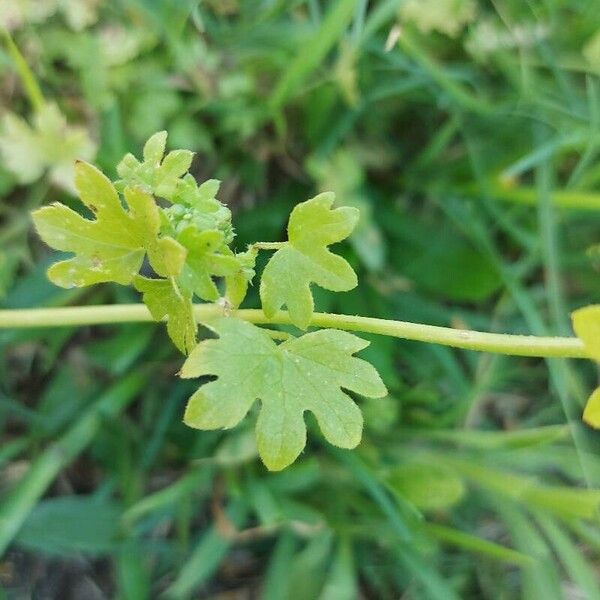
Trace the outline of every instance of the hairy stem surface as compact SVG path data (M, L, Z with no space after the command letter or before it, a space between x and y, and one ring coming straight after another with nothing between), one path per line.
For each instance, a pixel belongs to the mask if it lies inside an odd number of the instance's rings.
M444 345L458 348L519 356L546 357L590 358L581 341L574 337L546 337L489 333L407 322L338 314L314 313L310 326L325 328L331 328L390 336L405 339ZM144 304L122 304L118 305L0 310L0 329L41 327L78 326L135 322L148 322L153 320ZM196 319L203 322L220 315L228 314L255 324L273 324L290 325L289 315L283 310L273 318L267 318L261 310L247 309L227 311L221 306L209 304L201 304L194 307Z

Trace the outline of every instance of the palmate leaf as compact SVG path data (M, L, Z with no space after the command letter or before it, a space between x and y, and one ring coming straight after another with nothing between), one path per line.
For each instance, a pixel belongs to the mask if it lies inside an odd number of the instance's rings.
M330 443L343 448L353 448L360 442L362 431L362 416L358 407L341 388L370 397L383 397L387 391L376 370L367 362L351 355L368 346L367 342L349 333L336 330L322 330L291 339L277 345L265 331L249 323L233 318L223 317L210 322L209 326L220 337L200 342L191 353L180 372L185 379L215 374L217 379L201 386L190 399L185 413L184 422L191 427L208 430L232 428L243 419L257 399L262 403L256 426L258 451L263 461L270 470L282 470L296 459L306 444L306 427L303 416L305 410L313 413L325 437Z
M186 249L171 237L159 237L160 221L159 210L152 196L138 188L125 188L125 197L129 210L124 208L112 183L96 168L86 162L78 162L75 168L75 185L82 201L96 215L94 220L86 219L68 207L59 203L34 211L33 217L36 228L41 238L52 248L76 254L73 258L53 264L48 271L49 278L57 285L68 288L85 286L101 282L113 281L125 285L129 284L140 269L146 253L153 269L160 275L166 277L177 275L181 271L186 255Z
M322 189L334 191L338 206L351 206L360 211L360 220L348 240L367 269L374 271L380 270L384 266L386 249L382 233L374 217L373 206L365 196L364 189L365 177L363 167L357 156L348 149L338 151L328 160L314 160L309 162L309 169Z
M358 222L359 212L356 208L344 207L331 210L335 195L331 193L323 193L307 201L297 205L291 213L288 226L288 242L274 254L264 270L261 281L260 294L263 310L268 317L273 317L282 306L287 306L291 320L294 324L303 329L309 325L314 309L314 304L310 286L313 282L326 289L333 291L347 291L357 286L357 278L352 268L346 260L330 252L327 247L348 237Z
M193 159L193 152L186 150L175 150L164 156L167 137L167 131L161 131L150 137L144 146L143 153L143 162L138 161L132 154L127 154L116 168L121 179L118 183L119 187L134 186L139 186L159 197L172 201L175 194L180 184L180 178L188 171Z
M187 354L193 349L196 343L196 334L197 328L193 312L192 297L191 293L187 293L179 288L173 279L151 279L140 276L135 276L133 283L136 289L143 294L143 300L155 321L167 319L167 331L172 341L182 353Z
M600 305L592 305L577 310L572 313L573 326L576 334L583 342L587 351L593 359L600 363ZM600 387L593 392L588 402L583 413L583 419L586 423L595 428L600 429Z
M167 233L176 238L182 231L192 226L201 231L219 230L223 232L225 244L231 243L235 235L231 223L231 211L216 198L221 183L217 180L209 180L199 185L191 174L187 173L193 158L193 153L187 150L174 150L165 155L167 132L163 131L152 135L144 145L142 161L128 153L119 164L117 170L121 179L115 183L120 190L128 186L139 187L154 195L168 200L172 205L163 209L164 225L169 229Z

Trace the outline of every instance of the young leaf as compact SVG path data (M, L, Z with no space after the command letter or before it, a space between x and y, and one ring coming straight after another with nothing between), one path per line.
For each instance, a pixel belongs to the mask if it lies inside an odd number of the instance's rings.
M600 362L600 305L590 305L577 310L572 313L573 326L576 334L583 342L586 349L594 360ZM594 391L585 408L583 415L583 420L592 427L600 429L600 387Z
M172 279L150 279L140 276L135 276L133 283L135 288L143 294L143 300L155 320L159 321L167 317L167 331L172 341L182 353L187 354L196 346L196 323L194 318L191 293L187 295L179 289Z
M120 188L128 186L139 186L151 193L162 198L172 201L180 183L180 179L189 170L193 157L193 152L186 150L175 150L169 153L163 158L166 144L167 132L163 131L155 134L149 138L144 147L143 154L143 162L139 162L132 154L127 154L116 168L121 180L117 183Z
M99 170L87 163L79 162L76 166L75 184L82 201L95 214L96 220L87 220L67 206L57 203L33 212L34 223L41 238L54 249L74 253L75 257L57 263L50 267L47 275L57 285L64 287L85 286L100 282L113 281L124 285L129 284L140 269L146 252L154 270L161 276L174 276L181 270L187 250L170 237L159 238L160 218L158 209L152 197L139 189L127 188L124 195L130 210L125 210L113 185Z
M215 230L223 231L226 244L230 244L234 237L234 232L231 224L232 212L215 197L221 183L217 180L209 180L199 185L192 175L188 174L179 180L177 191L171 199L174 204L163 211L174 231L178 233L192 225L200 231Z
M232 252L224 243L224 233L216 230L208 231L198 231L193 227L189 227L179 236L179 240L188 251L187 259L181 275L181 281L185 286L202 299L209 301L216 301L219 297L219 292L211 276L233 276L239 271L239 264Z
M247 293L247 289L255 274L254 270L257 253L257 249L251 248L245 252L236 254L236 259L238 263L238 268L234 274L225 277L226 289L225 296L228 301L233 307L237 308L244 299Z
M327 247L346 238L351 233L358 221L359 212L356 208L344 207L331 210L335 195L331 193L323 193L307 201L296 206L290 216L288 227L288 242L274 254L263 272L260 289L260 295L264 312L269 317L273 317L282 306L286 305L293 323L304 330L309 325L314 309L314 304L310 286L313 282L326 289L333 291L348 291L357 285L356 275L346 260L330 252Z
M165 198L173 205L163 210L164 224L171 236L176 237L184 230L193 225L198 231L218 230L223 232L225 244L230 244L234 237L234 233L231 223L231 211L219 201L215 197L219 189L220 182L216 180L209 180L199 185L191 174L187 173L192 161L193 153L187 150L175 150L167 154L163 159L168 134L164 131L155 134L148 139L143 150L143 161L141 162L131 154L127 154L119 164L117 170L121 179L116 184L119 191L127 186L135 186L140 187L158 197Z
M330 443L343 448L353 448L359 443L362 432L362 416L358 407L341 388L371 397L384 397L386 389L375 369L368 362L351 356L368 345L365 341L349 333L336 330L322 330L291 339L277 345L265 331L249 323L233 318L219 318L209 324L220 338L200 342L188 357L180 374L186 379L214 374L219 378L204 385L191 397L183 421L191 427L202 429L232 428L243 419L258 398L262 403L256 427L257 445L262 460L270 470L280 470L291 464L304 448L306 441L306 428L302 414L308 410L314 414L325 437Z
M165 152L167 139L168 135L166 131L160 131L151 136L146 142L143 149L143 156L144 162L154 166L159 166L163 158Z

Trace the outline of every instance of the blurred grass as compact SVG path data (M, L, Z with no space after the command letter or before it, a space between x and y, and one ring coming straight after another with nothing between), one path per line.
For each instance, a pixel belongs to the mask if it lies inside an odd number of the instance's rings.
M568 311L600 298L598 242L600 15L595 4L566 0L492 3L467 0L412 1L122 0L100 3L89 0L5 0L0 17L36 79L28 80L12 45L0 51L0 107L31 122L35 116L26 91L40 89L46 102L56 102L71 127L82 126L97 147L96 163L112 175L122 153L139 151L146 135L167 128L172 146L196 150L195 176L223 179L221 198L234 210L239 249L253 240L279 240L292 205L325 188L337 192L337 203L361 208L361 227L341 251L359 272L360 288L338 296L318 292L318 309L514 333L569 334ZM253 415L236 431L200 433L185 428L180 420L190 385L174 377L181 363L159 327L135 326L4 332L0 335L0 548L0 581L8 597L91 598L444 598L599 598L600 438L580 423L582 404L598 376L592 364L497 357L375 337L364 355L378 367L390 390L389 399L360 401L365 417L364 442L353 454L323 444L313 423L310 446L299 462L282 473L268 474L258 461L252 435ZM46 174L65 159L60 135L41 145L40 130L7 137L5 119L0 134L0 294L4 308L136 301L130 290L109 286L74 292L54 289L44 277L49 254L30 232L28 210L57 199L79 208L64 178ZM42 168L27 179L13 164L26 166L36 160ZM258 305L254 288L247 306Z

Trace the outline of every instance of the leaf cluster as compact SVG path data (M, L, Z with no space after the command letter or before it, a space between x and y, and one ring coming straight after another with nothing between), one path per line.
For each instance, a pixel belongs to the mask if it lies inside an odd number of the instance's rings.
M334 194L326 192L294 207L289 220L287 242L258 243L237 254L231 247L234 237L230 210L215 198L220 184L213 179L199 185L189 171L194 154L183 149L165 153L167 134L159 131L144 144L142 161L128 153L116 167L120 178L114 183L91 164L79 161L75 168L75 187L91 219L60 203L38 209L32 216L39 236L52 248L75 255L52 265L47 272L52 282L67 289L106 282L135 286L155 321L165 320L170 338L188 356L181 373L182 377L218 376L216 381L203 386L191 397L183 420L190 426L201 429L232 428L243 419L257 399L262 403L256 427L259 454L269 469L279 470L294 462L306 444L305 411L313 412L326 439L337 447L352 448L359 443L362 431L362 413L343 389L370 397L383 397L387 390L372 365L351 355L369 345L352 334L326 329L276 344L265 330L230 316L206 324L220 337L198 343L193 298L221 303L227 311L242 303L254 274L254 263L259 249L277 249L264 269L259 290L265 315L271 319L284 305L292 323L303 330L309 326L314 310L312 283L333 291L348 291L357 285L357 277L348 261L330 251L329 246L348 237L358 221L358 209L350 207L333 208Z
M237 254L229 247L234 238L230 211L216 199L219 183L213 180L199 186L188 172L194 155L190 151L178 150L165 154L167 132L161 132L151 137L144 146L142 162L129 153L116 168L121 179L113 183L96 168L85 162L78 162L75 169L75 187L81 200L93 218L85 217L60 202L35 211L33 216L37 231L43 240L55 249L76 254L73 258L57 263L49 269L48 275L55 284L65 288L85 286L103 282L114 282L124 285L133 285L141 294L155 320L166 318L170 337L182 352L187 353L195 346L196 328L192 307L193 296L209 301L215 301L221 297L214 278L225 278L230 289L230 302L235 305L242 301L253 272L253 256L246 253ZM146 260L151 271L150 277L144 267ZM157 199L165 200L168 206L162 206Z

